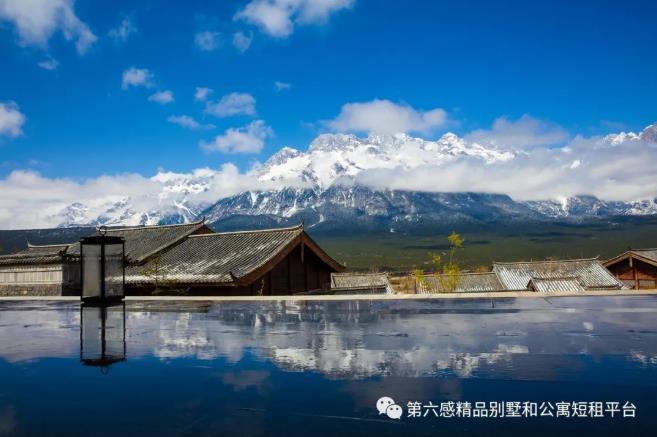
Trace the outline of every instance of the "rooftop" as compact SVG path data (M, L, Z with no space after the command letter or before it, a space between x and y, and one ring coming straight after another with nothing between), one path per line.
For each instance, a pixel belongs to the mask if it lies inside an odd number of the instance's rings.
M493 268L503 286L508 290L526 290L531 279L538 278L544 279L569 278L577 278L582 286L587 289L620 289L622 285L604 266L600 260L596 258L590 259L559 260L551 261L509 262L495 262Z

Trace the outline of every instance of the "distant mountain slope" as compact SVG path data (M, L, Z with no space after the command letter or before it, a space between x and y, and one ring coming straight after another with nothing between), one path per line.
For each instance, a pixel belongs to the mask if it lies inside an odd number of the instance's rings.
M577 221L592 217L647 215L657 214L657 200L651 199L629 202L609 202L585 195L545 200L517 201L504 194L460 193L444 193L375 189L361 181L363 175L371 175L384 170L431 168L463 158L481 162L482 166L517 159L520 152L500 148L489 144L484 145L447 133L434 142L402 134L390 135L371 135L365 138L342 134L322 134L313 141L306 152L284 147L263 164L255 167L247 176L262 183L263 189L247 191L221 199L211 198L217 183L212 169L197 170L189 174L159 173L149 180L153 191L148 198L136 200L129 197L98 199L93 207L79 203L72 203L51 218L62 227L89 225L138 225L188 222L205 215L210 222L220 221L236 226L272 225L294 223L303 220L309 225L327 229L358 224L366 228L394 230L440 222L483 222L563 219ZM657 144L657 125L651 125L639 133L621 133L607 136L598 140L607 147L629 141Z

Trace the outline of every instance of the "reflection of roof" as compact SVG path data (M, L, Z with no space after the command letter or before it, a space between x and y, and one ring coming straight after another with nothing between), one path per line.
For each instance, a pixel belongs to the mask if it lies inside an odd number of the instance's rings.
M33 245L28 243L28 247L18 252L6 255L0 255L0 265L6 265L45 264L61 262L70 254L68 252L71 245L67 244L47 245Z
M540 278L544 279L569 277L578 279L581 286L587 289L601 289L605 288L618 289L623 286L603 265L598 259L579 259L577 260L541 261L529 262L503 263L495 262L493 269L503 286L509 290L526 290L529 282L532 278Z
M352 273L333 273L331 276L331 291L352 291L354 292L360 290L379 290L383 293L388 292L393 292L386 273L364 273L360 274Z
M605 262L604 265L608 267L609 266L617 263L617 262L625 260L631 256L633 259L637 259L657 266L657 248L649 248L645 249L631 249Z
M457 292L476 292L501 291L505 289L498 279L496 274L492 272L484 273L463 273L458 276L458 282L454 291ZM423 280L417 281L418 293L439 293L449 291L446 286L448 278L444 275L429 275L423 276Z
M126 283L149 283L157 279L161 281L174 281L182 283L213 283L234 284L247 282L252 278L258 277L271 268L301 242L335 270L341 270L342 266L327 255L304 231L303 226L296 227L250 231L228 232L192 235L172 247L149 259L144 264L131 266L126 269Z
M528 289L539 292L561 292L584 291L585 289L576 277L563 277L561 278L532 278L527 285Z

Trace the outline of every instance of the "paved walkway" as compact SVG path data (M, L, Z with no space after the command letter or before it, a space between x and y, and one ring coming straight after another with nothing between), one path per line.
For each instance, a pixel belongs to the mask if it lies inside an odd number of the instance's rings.
M429 299L470 299L493 298L538 298L572 296L620 296L657 295L657 289L650 290L591 290L583 292L563 292L543 293L527 291L513 292L450 293L430 294L352 295L300 295L278 296L129 296L124 299L127 301L276 301L283 300L306 301L372 300ZM79 301L80 297L74 296L0 296L0 301Z

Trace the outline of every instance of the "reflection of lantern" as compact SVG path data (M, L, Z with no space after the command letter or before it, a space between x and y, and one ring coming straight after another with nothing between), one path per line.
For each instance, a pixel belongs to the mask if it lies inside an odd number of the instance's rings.
M116 362L125 361L126 357L125 326L125 307L123 303L112 305L95 305L83 304L81 308L80 325L80 358L83 365L106 367Z
M124 296L125 268L124 260L125 246L123 238L104 235L104 228L101 228L101 235L83 238L81 242L81 267L82 301L101 301L121 300Z

